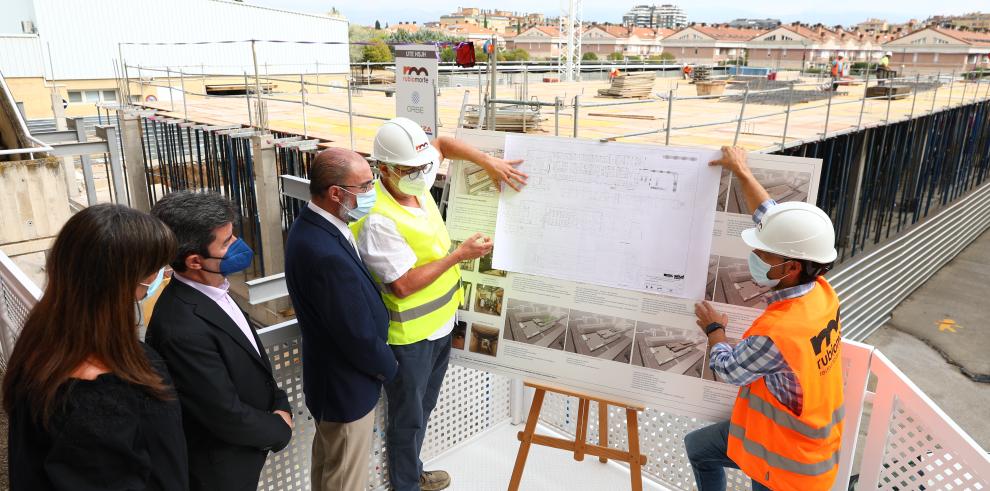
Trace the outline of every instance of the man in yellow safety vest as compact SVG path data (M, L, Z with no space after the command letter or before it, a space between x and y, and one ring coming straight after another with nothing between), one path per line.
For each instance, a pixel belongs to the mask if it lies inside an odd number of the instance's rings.
M469 160L483 167L494 181L518 189L525 184L526 176L514 167L522 161L509 162L488 155L452 138L440 137L430 142L419 124L405 118L395 118L384 123L375 136L372 158L378 162L380 178L376 185L377 199L368 216L352 224L361 258L382 288L382 296L390 317L388 340L399 366L397 377L385 384L388 404L387 450L391 488L398 491L445 489L450 483L450 477L445 471L424 471L419 456L430 414L436 404L448 363L456 311L462 300L458 263L487 255L493 247L491 238L476 233L449 254L451 242L441 215L429 192L443 158Z

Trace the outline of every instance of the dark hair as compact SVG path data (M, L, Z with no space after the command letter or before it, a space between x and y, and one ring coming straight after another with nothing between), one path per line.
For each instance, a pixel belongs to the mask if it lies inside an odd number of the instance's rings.
M313 197L321 196L330 186L343 183L352 170L355 163L365 159L355 152L341 148L329 148L319 153L310 164L310 192Z
M46 426L56 406L59 388L83 362L91 358L103 364L111 372L126 382L142 387L154 396L165 400L170 394L161 377L152 367L138 341L135 291L139 283L165 265L175 254L175 238L162 222L148 214L121 205L101 204L89 207L72 216L61 229L48 255L47 266L48 279L44 294L29 314L11 355L3 383L3 406L9 415L15 407L21 407Z
M186 271L185 261L188 256L195 254L209 256L208 247L215 239L213 231L217 228L232 222L237 216L230 201L219 193L211 192L176 191L166 195L155 204L151 211L152 215L158 218L168 226L175 235L178 243L176 254L171 261L172 268L178 272Z
M799 284L803 284L816 281L818 277L822 276L832 269L834 263L830 263L824 264L808 260L792 259L800 264L801 270L798 280Z

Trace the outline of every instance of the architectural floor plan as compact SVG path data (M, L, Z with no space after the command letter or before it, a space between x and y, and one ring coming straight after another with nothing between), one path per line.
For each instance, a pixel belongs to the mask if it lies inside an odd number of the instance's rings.
M714 205L719 185L719 169L707 165L716 155L715 151L598 142L557 138L507 135L505 158L525 160L520 168L529 175L528 185L520 192L502 192L496 228L494 266L499 269L689 298L702 298L707 272L705 268L714 220Z

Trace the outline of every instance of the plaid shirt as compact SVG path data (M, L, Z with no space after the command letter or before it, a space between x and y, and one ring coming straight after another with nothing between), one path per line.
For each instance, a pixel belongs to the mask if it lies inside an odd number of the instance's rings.
M726 343L718 343L711 348L710 367L724 382L739 386L746 386L763 377L768 389L782 404L796 414L801 414L803 403L803 392L795 374L787 364L782 354L769 337L761 336L750 336L739 342L734 348ZM806 283L792 287L773 291L767 297L768 303L800 297L811 291L816 283ZM761 204L753 214L754 223L759 223L767 210L778 203L771 199Z

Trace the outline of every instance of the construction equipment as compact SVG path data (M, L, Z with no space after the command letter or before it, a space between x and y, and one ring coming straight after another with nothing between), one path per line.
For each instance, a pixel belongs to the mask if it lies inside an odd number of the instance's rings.
M613 78L609 89L598 89L598 96L624 98L641 98L648 97L652 90L655 79L655 73L651 72L642 72L638 73L633 73L621 74Z

